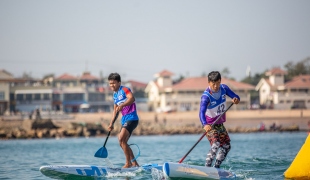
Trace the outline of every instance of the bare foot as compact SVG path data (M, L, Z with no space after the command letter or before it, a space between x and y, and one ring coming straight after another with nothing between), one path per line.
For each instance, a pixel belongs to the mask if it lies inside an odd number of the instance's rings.
M132 167L139 167L139 165L135 160L132 164Z
M126 163L122 168L128 168L132 167L132 164L130 164Z

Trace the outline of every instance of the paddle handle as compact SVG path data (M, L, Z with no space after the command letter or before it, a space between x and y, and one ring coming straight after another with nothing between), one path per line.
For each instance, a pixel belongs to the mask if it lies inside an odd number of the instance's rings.
M184 162L183 161L187 156L194 148L202 139L206 134L208 132L205 132L195 144L186 154L179 162L180 163Z
M222 117L222 115L226 113L229 108L230 110L231 106L235 103L231 103L229 107L215 120L212 124L211 127L213 127L218 120Z
M113 120L112 125L114 125L114 123L118 117L119 113L119 111L118 111L115 116ZM111 131L110 130L105 141L103 146L104 148L110 135Z
M104 148L110 135L111 131L110 130L105 141L103 146Z
M207 133L206 131L194 145L186 154L179 162L180 163L184 162L183 161L187 156L194 148L202 139ZM218 120L222 117L222 115L226 113L229 108L230 110L230 108L233 104L232 102L231 104L219 117L215 120L211 126L212 128Z

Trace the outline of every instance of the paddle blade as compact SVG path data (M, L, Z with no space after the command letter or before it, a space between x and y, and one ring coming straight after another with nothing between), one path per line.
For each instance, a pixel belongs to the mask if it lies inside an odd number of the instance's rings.
M107 158L108 157L108 153L106 148L105 147L101 147L95 154L94 157L103 158Z

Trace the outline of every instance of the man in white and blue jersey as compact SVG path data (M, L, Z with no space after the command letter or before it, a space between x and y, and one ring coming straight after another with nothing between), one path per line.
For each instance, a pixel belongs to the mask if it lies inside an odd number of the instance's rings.
M232 91L227 85L221 83L221 74L217 71L213 71L208 74L208 82L209 86L203 93L201 97L200 110L199 115L203 128L207 133L206 135L210 143L211 147L207 155L206 160L206 166L211 167L213 159L216 159L214 163L214 167L219 168L222 162L223 162L231 148L230 142L230 138L227 131L223 124L226 120L226 115L222 113L226 110L226 98L227 96L231 98L234 104L238 104L240 100L239 96ZM219 120L212 126L211 126L221 114L223 114Z
M133 154L132 150L127 143L133 131L137 126L139 122L139 118L137 114L135 99L132 93L130 88L121 85L121 76L117 73L111 73L108 78L110 88L114 91L113 96L114 104L113 117L107 130L112 131L114 128L113 124L114 124L113 120L114 120L116 115L119 110L122 114L121 122L122 126L118 139L121 146L124 152L126 158L126 162L123 168L128 168L132 167L139 166Z

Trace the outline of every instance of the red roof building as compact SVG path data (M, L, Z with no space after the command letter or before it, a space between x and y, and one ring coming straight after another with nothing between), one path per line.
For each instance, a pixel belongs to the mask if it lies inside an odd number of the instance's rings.
M61 75L54 80L75 80L79 79L75 76L65 73Z
M128 80L127 83L129 83L131 87L135 89L144 90L146 88L147 84L147 83L140 82L132 80Z
M309 108L310 106L310 75L302 75L294 77L290 82L284 82L284 76L286 73L285 71L279 68L274 68L266 72L267 78L262 78L257 85L255 89L259 91L260 101L260 105L264 105L268 108L281 109L296 109L296 108L300 109Z
M78 79L82 80L91 81L95 81L93 80L98 81L99 79L99 78L90 74L90 72L84 72L83 75Z
M155 74L156 80L149 82L145 90L148 95L149 101L149 109L160 111L186 111L199 110L200 100L201 96L203 92L208 86L208 77L191 77L185 78L179 82L173 85L172 79L173 73L166 70L164 70L159 73ZM249 84L244 83L224 78L222 78L222 83L227 85L242 98L238 106L235 106L231 109L245 109L250 103L250 91L255 89L255 87Z

